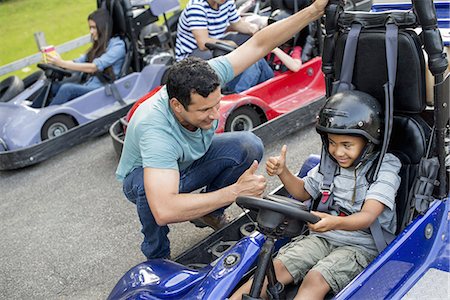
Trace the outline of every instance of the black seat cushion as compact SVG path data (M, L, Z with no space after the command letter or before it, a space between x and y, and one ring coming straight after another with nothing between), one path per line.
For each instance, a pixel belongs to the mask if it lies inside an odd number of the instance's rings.
M419 113L423 111L426 106L425 97L426 90L425 85L424 59L418 36L413 30L400 30L398 38L398 57L397 74L394 95L394 109L396 112L411 113ZM362 30L358 43L353 76L353 83L356 89L370 94L375 97L383 104L385 96L383 86L387 81L387 68L385 48L385 31L381 29L372 29L368 30ZM335 68L338 79L341 71L343 53L347 36L346 32L337 38L335 57Z
M402 163L402 167L400 171L401 183L397 193L396 203L397 207L397 233L403 229L406 224L410 214L408 200L409 192L417 175L418 169L418 165L422 157L426 156L427 147L431 134L431 129L428 124L419 117L415 117L399 115L394 117L393 129L390 143L388 151L398 157Z

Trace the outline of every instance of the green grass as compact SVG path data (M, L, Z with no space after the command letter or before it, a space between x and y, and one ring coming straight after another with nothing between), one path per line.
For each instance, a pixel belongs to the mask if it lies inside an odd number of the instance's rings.
M90 13L96 9L96 0L8 0L0 2L0 33L1 37L0 54L0 66L2 66L31 55L38 53L37 46L34 37L34 33L39 31L44 32L48 45L59 45L84 35L88 34L87 17ZM86 52L90 45L86 45L65 53L61 56L66 59L73 59ZM29 67L0 77L0 81L11 75L16 75L22 78L32 73L36 68L36 66L29 66ZM180 0L181 7L184 7L188 0Z
M88 33L87 18L88 14L96 9L96 1L92 0L48 0L44 1L40 0L11 0L0 3L0 30L2 37L2 43L0 49L0 64L1 66L34 54L38 52L37 46L33 34L40 31L45 33L47 44L58 45L84 35ZM63 57L68 59L76 57L85 51L90 46L86 45L70 52L64 53ZM23 78L34 70L36 66L30 66L28 72L19 71L3 76L0 80L13 74Z

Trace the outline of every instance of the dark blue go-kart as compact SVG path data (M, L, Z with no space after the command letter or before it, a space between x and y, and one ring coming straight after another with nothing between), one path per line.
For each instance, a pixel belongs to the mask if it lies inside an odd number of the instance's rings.
M370 93L380 101L385 111L385 127L380 160L387 151L395 154L402 162L401 174L402 181L396 198L397 214L397 236L370 265L338 294L328 296L337 299L399 299L405 296L416 298L448 298L450 271L450 222L449 185L450 171L449 136L450 76L443 77L449 63L443 51L443 44L437 25L436 11L432 0L413 0L413 10L366 13L342 11L343 3L337 0L331 2L326 11L326 37L324 41L323 70L326 77L327 95L334 93L334 87L344 82L350 87ZM291 285L281 288L273 275L272 255L288 238L304 233L304 222L316 222L317 218L310 214L304 205L289 197L284 189L280 188L264 199L245 197L238 198L237 203L250 211L171 261L160 259L146 261L131 269L117 282L108 299L225 299L242 283L254 275L253 285L248 299L259 299L263 279L267 276L273 299L292 299L298 287ZM433 73L434 79L432 99L427 99L425 84L426 66ZM304 176L306 171L319 162L318 156L307 160L298 176ZM423 49L428 53L428 65L425 64ZM421 27L420 38L415 30ZM449 1L444 1L448 11Z
M167 1L155 0L150 5L137 3L133 5L129 0L99 0L96 5L110 10L114 25L113 33L119 35L125 43L126 47L125 61L117 80L111 82L99 75L105 86L60 105L49 106L51 85L59 81L81 82L83 76L51 65L38 64L46 76L35 76L34 82L29 82L26 89L8 101L0 103L0 170L16 169L37 163L55 155L60 152L89 138L106 132L111 124L126 113L136 100L161 83L164 73L173 60L173 41L169 30L162 30L156 23L158 16L179 7L178 0ZM41 96L44 100L42 107L34 108L30 104Z

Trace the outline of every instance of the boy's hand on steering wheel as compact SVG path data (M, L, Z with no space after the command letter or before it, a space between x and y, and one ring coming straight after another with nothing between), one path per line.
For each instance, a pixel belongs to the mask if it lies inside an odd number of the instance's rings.
M311 213L321 218L321 220L314 224L310 223L308 223L308 228L311 230L318 232L324 232L335 229L338 222L339 217L331 215L326 213L314 211L311 211Z
M280 175L286 168L286 158L287 146L283 145L281 152L279 156L271 157L266 161L266 169L267 173L269 176Z

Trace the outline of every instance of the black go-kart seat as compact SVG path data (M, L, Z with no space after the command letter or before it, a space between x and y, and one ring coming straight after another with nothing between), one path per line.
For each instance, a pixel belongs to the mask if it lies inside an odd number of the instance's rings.
M125 44L126 53L125 57L124 62L120 71L118 78L120 78L126 75L136 68L136 64L134 54L135 53L134 49L135 47L132 42L131 33L131 29L127 22L126 8L121 0L103 0L99 5L99 7L102 7L110 11L110 14L113 21L113 28L112 32L113 36L120 36Z
M405 13L405 23L412 17L414 22L399 27L398 40L397 73L394 92L394 117L391 137L389 142L388 151L393 153L401 160L402 166L400 173L401 181L396 200L397 212L397 233L406 226L411 213L411 203L409 203L409 192L417 175L420 161L426 154L431 132L431 126L424 119L426 105L423 45L421 40L414 30L417 21L411 12ZM357 44L352 83L355 89L371 94L385 107L385 92L382 86L388 81L385 40L386 32L384 21L377 26L371 15L362 13L347 13L343 12L338 21L340 31L336 39L336 49L334 55L335 81L339 81L343 60L345 46L351 24L357 21L363 25Z

